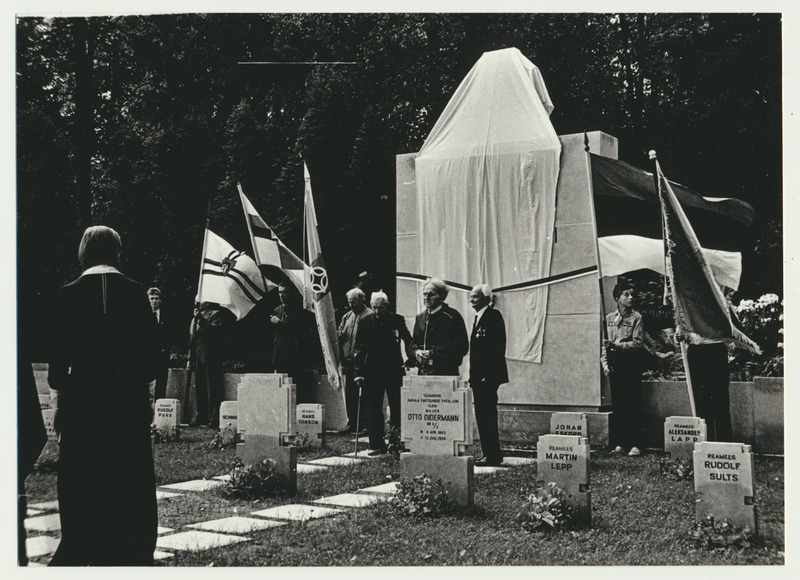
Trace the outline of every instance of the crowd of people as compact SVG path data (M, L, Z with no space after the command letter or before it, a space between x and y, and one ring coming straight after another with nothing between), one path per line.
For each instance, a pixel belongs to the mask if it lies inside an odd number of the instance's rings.
M157 523L154 468L150 436L154 399L166 397L168 368L175 341L172 322L162 311L162 291L157 287L145 288L119 272L120 236L105 225L86 229L77 252L84 273L61 289L56 300L53 347L49 363L49 385L59 394L55 425L59 443L58 492L62 539L50 565L152 565ZM388 401L390 428L400 432L400 391L405 373L415 367L417 374L457 376L464 358L469 353L469 377L483 456L475 464L500 465L504 461L499 439L497 407L499 387L510 380L506 360L506 328L502 313L494 307L492 288L482 283L471 288L469 300L475 313L469 334L463 316L446 302L450 287L439 278L428 278L422 288L423 311L417 314L410 333L403 317L392 311L388 295L380 290L368 292L371 277L366 272L346 295L348 309L341 318L338 335L348 423L344 431L369 434L369 455L386 454L384 399ZM611 430L614 452L641 455L643 428L640 386L645 345L642 315L634 309L635 293L631 285L617 284L613 293L618 309L607 316L600 363L610 382L614 423ZM194 373L197 411L192 424L219 427L219 408L223 398L223 344L232 315L217 304L196 303L190 327L188 368ZM314 381L308 380L309 364L319 346L313 314L303 308L292 285L282 283L277 290L280 303L267 318L274 332L270 362L273 372L289 373L297 385L297 402L314 402ZM707 420L710 440L731 440L731 426L727 395L727 358L724 343L702 342L688 346L698 414ZM117 517L126 521L126 541L95 532L105 526L107 505L114 505ZM21 450L20 477L29 472L37 449ZM41 424L24 418L25 425L31 423L41 441Z

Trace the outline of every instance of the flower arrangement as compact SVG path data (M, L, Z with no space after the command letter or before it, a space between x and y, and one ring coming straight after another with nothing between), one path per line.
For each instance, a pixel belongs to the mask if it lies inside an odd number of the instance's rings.
M729 523L727 519L720 522L716 520L712 514L708 514L705 519L695 522L693 527L689 532L687 541L696 547L714 551L718 550L726 551L732 548L740 550L750 547L752 535L749 527L738 527Z
M274 460L265 459L252 465L246 465L237 459L224 492L229 497L251 500L279 496L285 491L284 479L276 472Z
M433 479L423 473L413 478L413 480L401 479L397 495L392 500L391 505L396 513L418 517L436 517L444 514L448 506L448 492L441 479Z
M573 520L574 510L567 502L567 493L554 482L549 482L545 488L539 487L532 493L528 495L523 506L523 510L517 514L516 519L521 525L524 530L531 532L537 531L556 532L566 529L570 526Z

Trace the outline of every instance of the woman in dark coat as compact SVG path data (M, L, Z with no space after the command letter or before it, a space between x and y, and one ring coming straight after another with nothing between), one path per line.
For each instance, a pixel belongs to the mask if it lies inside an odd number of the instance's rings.
M79 278L63 287L58 295L54 317L54 342L49 368L49 385L58 392L55 428L59 436L58 494L62 539L50 565L124 565L131 566L152 565L157 535L157 511L154 468L150 436L152 416L148 382L154 379L157 343L155 322L143 287L117 270L121 242L118 234L106 226L92 226L85 231L79 247L79 259L85 270Z

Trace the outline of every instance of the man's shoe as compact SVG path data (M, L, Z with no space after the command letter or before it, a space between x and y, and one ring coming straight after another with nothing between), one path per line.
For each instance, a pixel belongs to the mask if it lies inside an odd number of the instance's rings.
M624 453L624 449L620 446L616 446L611 452L611 453L616 454L622 454Z
M359 436L364 436L369 434L369 430L366 428L362 428L359 432Z
M375 449L373 450L369 450L366 455L371 457L380 455L388 453L386 449Z
M635 446L630 449L630 450L628 454L629 457L637 457L641 455L641 451Z

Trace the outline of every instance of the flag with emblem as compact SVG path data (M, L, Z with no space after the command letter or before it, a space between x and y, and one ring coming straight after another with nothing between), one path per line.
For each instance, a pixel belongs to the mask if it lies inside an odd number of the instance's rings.
M309 267L305 271L305 278L304 305L312 305L314 309L327 372L330 383L337 389L342 388L338 370L339 366L338 355L339 351L337 330L327 271L324 265L322 252L319 239L318 226L311 187L310 175L304 162L305 195L304 200L304 220L307 254Z
M196 301L216 303L229 310L234 314L237 320L244 318L260 299L264 298L267 288L262 275L254 260L242 252L238 251L222 238L206 228L204 242L201 270Z
M238 189L243 207L252 244L255 260L266 277L277 283L289 281L302 293L304 292L304 271L306 267L303 261L284 245L274 232L261 217L244 193L240 183Z

